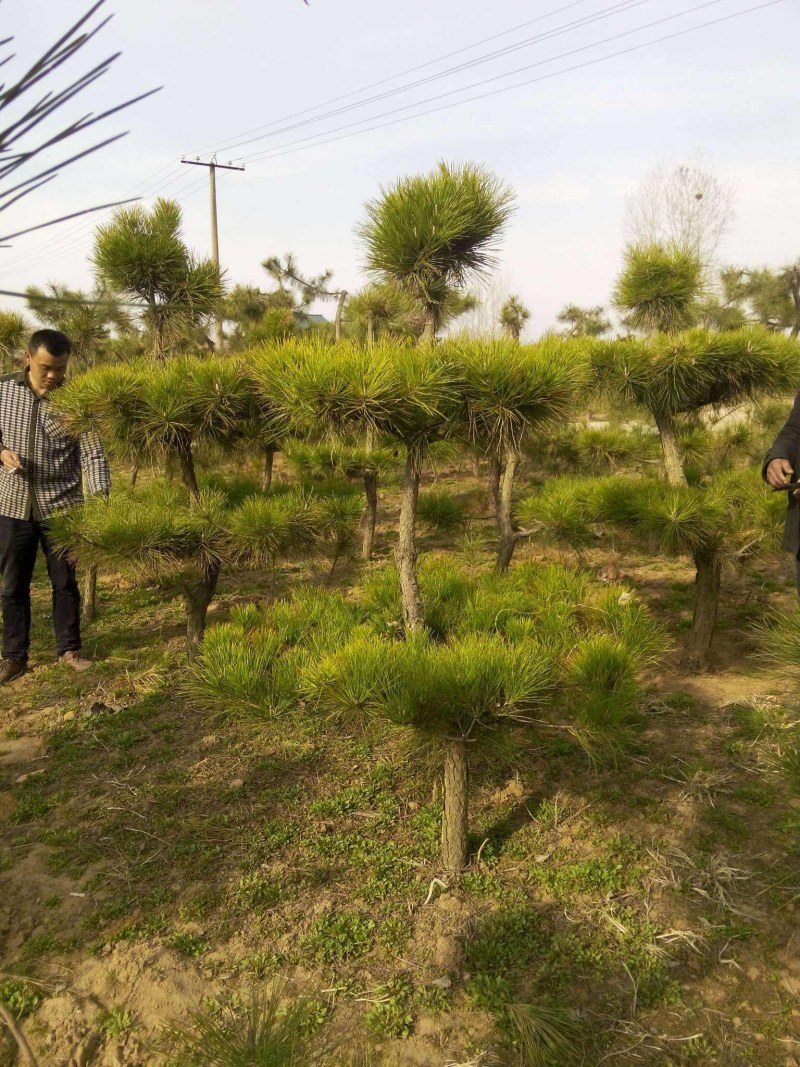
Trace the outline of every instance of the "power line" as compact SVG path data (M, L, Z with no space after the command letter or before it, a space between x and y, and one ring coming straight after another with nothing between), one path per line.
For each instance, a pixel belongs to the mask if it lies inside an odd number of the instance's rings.
M71 232L64 234L57 240L49 244L45 243L27 250L18 259L14 260L8 265L4 264L5 269L24 270L32 269L46 262L56 262L80 248L88 244L96 229L108 216L102 216L95 223L78 227ZM174 179L170 178L165 184L160 186L147 195L145 200L159 194L169 185L174 184ZM186 191L196 187L193 180L174 192L174 198L182 196Z
M661 19L565 53L551 59L537 62L507 73L483 80L468 86L432 97L417 103L366 118L356 123L326 131L321 131L316 135L278 146L265 152L245 157L254 160L269 159L340 141L360 134L372 132L456 107L488 98L581 69L687 35L696 31L723 23L742 16L777 5L783 0L769 0L765 3L752 6L719 18L707 21L670 34L623 49L530 79L452 102L380 123L358 130L352 130L351 127L361 125L366 122L371 122L378 118L385 118L403 111L421 107L428 103L504 78L552 61L587 50L663 23L672 19L699 11L721 0L710 0L708 2L686 11ZM177 191L176 196L185 200L196 194L206 182L202 181ZM70 252L72 248L65 248L60 255L52 256L52 246L48 246L47 260L59 259ZM337 136L327 136L339 130L350 130ZM151 184L155 175L138 185ZM165 185L173 184L174 176L166 179ZM163 167L156 175L171 167L171 163ZM18 263L25 268L25 255ZM438 61L431 61L421 65L419 69ZM83 244L83 240L77 240L77 245ZM312 145L303 142L314 140ZM156 186L161 186L161 182L156 182ZM385 82L394 79L384 79ZM494 37L504 36L499 34Z
M229 140L250 135L317 110L379 87L397 79L430 67L487 43L554 16L587 2L587 0L574 0L572 2L473 43L398 73L300 111L289 114L271 122L239 133ZM226 141L202 146L191 154L199 154L215 148L224 152Z
M14 270L33 270L51 262L57 262L71 255L75 255L88 248L92 241L94 234L94 230L90 229L82 236L76 238L61 250L53 254L46 250L33 258L19 261L19 264L14 266ZM194 180L188 182L186 186L176 191L175 198L187 200L206 185L205 177L198 181Z
M225 144L219 151L228 151L262 140L272 138L302 127L318 123L341 114L347 113L380 101L465 71L518 51L547 41L631 10L651 0L621 0L610 7L515 43L503 48L409 83L367 98L271 131L248 139Z
M326 136L371 121L400 113L525 71L614 41L717 4L724 0L708 0L701 5L630 30L515 70L503 75L499 75L398 108L318 134L296 140L263 152L243 157L246 161L254 162L265 159L271 159L342 140L360 134L389 127L466 104L485 99L605 61L612 58L631 53L746 14L782 3L784 0L773 0L670 34L556 71L446 104L335 137ZM307 145L315 137L325 138Z
M38 259L43 256L51 257L66 245L71 245L76 239L81 240L83 236L92 232L109 213L97 219L68 228L52 240L38 243L21 250L17 258L3 264L5 269L20 269L26 267L31 257ZM140 199L139 196L132 199Z
M67 228L51 241L41 242L21 251L20 256L2 264L7 269L25 269L31 256L38 260L42 257L53 257L53 253L66 244L71 246L75 238L82 241L83 235L93 232L99 221L90 222ZM128 197L135 193L139 193L138 199L145 195L149 197L155 195L172 184L183 175L179 165L176 161L171 161L125 192L122 197ZM157 177L175 167L175 174L161 178ZM151 186L156 186L149 192L144 192Z

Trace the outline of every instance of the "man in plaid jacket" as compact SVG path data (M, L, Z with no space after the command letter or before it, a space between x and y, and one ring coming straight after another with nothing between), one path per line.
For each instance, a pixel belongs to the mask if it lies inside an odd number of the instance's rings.
M43 549L52 588L53 617L58 661L80 671L88 669L92 664L81 656L80 597L74 567L64 555L54 549L48 537L48 520L53 514L83 503L83 485L89 494L109 495L110 469L99 438L94 434L67 435L47 401L51 392L63 383L71 349L67 336L57 331L45 328L31 335L22 371L0 377L0 572L2 576L3 657L0 663L0 684L7 684L27 672L31 611L30 586L39 546Z

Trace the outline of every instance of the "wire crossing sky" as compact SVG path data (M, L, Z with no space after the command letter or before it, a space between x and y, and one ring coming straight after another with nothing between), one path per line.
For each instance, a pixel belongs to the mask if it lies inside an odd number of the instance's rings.
M99 112L105 100L164 83L164 91L125 116L130 135L88 164L77 166L16 211L8 230L21 230L43 219L131 196L176 198L184 207L186 236L200 254L210 250L206 176L180 165L181 155L247 163L235 185L218 175L221 259L230 281L266 284L259 263L268 255L293 251L304 272L334 271L334 283L352 291L363 283L353 229L365 201L402 174L430 169L439 159L483 161L518 190L519 204L507 236L490 306L503 294L516 291L532 310L531 336L549 327L564 303L606 304L623 246L622 220L625 198L655 163L700 160L737 188L737 218L721 254L726 263L781 264L800 256L800 210L795 196L797 145L795 66L792 44L800 30L800 8L789 0L550 0L533 8L522 0L407 1L391 9L368 0L315 0L311 7L288 0L240 0L232 5L190 0L109 0L116 14L97 47L124 52L107 82L79 105ZM3 255L2 285L7 292L50 281L90 287L94 217L15 240ZM15 34L17 55L28 60L84 10L83 0L34 0L4 0L2 35ZM5 296L2 306L19 307L21 302Z

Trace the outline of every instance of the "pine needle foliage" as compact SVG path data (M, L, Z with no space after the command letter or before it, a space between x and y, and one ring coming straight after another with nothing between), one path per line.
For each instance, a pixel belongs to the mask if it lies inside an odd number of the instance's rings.
M296 590L291 599L280 601L267 607L248 605L233 609L229 622L211 627L206 634L201 657L196 664L189 681L189 689L199 701L225 713L265 718L290 712L301 700L300 675L306 664L353 636L359 621L359 613L344 597L327 589Z
M418 516L429 528L438 532L453 532L462 526L465 520L466 510L465 502L447 490L432 488L420 494L418 506Z
M441 310L451 289L467 287L476 278L486 277L493 268L501 234L513 210L514 196L511 190L485 168L475 164L452 164L441 162L435 170L427 174L402 178L390 186L382 187L380 196L365 205L365 217L355 230L363 248L366 269L377 282L391 282L424 309L430 320L429 337L438 327Z
M571 1013L565 1007L543 1003L516 1003L508 1006L505 1013L517 1048L516 1063L521 1067L548 1067L557 1063L561 1067L568 1067L581 1061L580 1027Z
M634 329L649 332L653 331L671 333L686 329L696 324L700 316L700 300L703 284L703 263L694 252L678 246L654 243L645 245L631 245L626 249L624 268L616 284L612 297L613 305L624 314L626 323Z
M268 995L254 993L243 1007L227 1006L215 1011L201 1010L190 1013L190 1026L170 1025L167 1043L174 1063L178 1067L305 1067L310 1063L326 1064L345 1063L344 1059L333 1059L335 1045L316 1029L314 1003L301 999L284 1000L278 991Z
M609 398L643 406L655 414L677 415L697 411L703 408L757 399L762 396L783 394L794 389L800 370L800 346L790 339L757 326L723 333L697 329L674 336L658 334L646 339L588 342L596 387Z
M392 355L399 350L389 345L380 345L371 351L348 342L335 346L321 338L291 340L283 346L273 346L253 355L250 372L259 392L281 430L314 440L354 434L363 440L368 432L377 430L378 423L386 419L392 403Z
M685 666L705 668L716 621L723 564L738 564L776 548L785 504L770 493L753 472L724 471L708 484L697 486L671 486L648 479L615 478L597 479L553 479L538 494L520 503L520 517L531 528L578 549L592 542L601 526L633 535L651 551L692 557L697 573L694 616L684 655Z
M392 449L385 447L370 449L347 440L317 443L300 440L289 440L282 452L287 462L301 480L316 482L361 478L367 473L383 474L396 464Z
M574 469L576 473L588 472L600 474L637 470L657 461L659 452L659 442L656 433L638 428L628 429L611 425L607 427L578 428L570 426L542 437L535 436L525 451L540 458L544 455L549 464L555 464L562 473L566 467Z
M231 446L241 434L252 405L249 385L240 365L236 361L225 358L176 357L165 364L151 365L140 363L100 367L76 378L54 396L54 408L59 411L68 431L78 433L90 428L99 433L115 453L127 458L140 457L162 462L169 454L180 459L187 488L195 493L197 484L192 453L194 446Z
M780 505L751 472L723 472L710 484L700 487L673 487L652 480L615 477L600 479L563 478L550 480L539 493L521 502L519 508L520 519L531 527L551 536L557 541L577 547L596 541L596 529L601 524L614 525L635 534L645 543L668 555L691 555L694 551L726 547L733 552L739 547L759 545L772 548L781 515Z
M670 644L663 630L655 624L647 608L634 597L622 596L620 587L595 584L586 572L557 565L523 565L506 575L484 575L477 578L448 558L428 559L420 570L425 599L437 623L432 642L417 638L416 651L488 636L514 647L535 640L544 658L568 661L593 636L605 637L610 644L626 648L632 671L638 671L654 664ZM273 666L289 649L307 649L315 660L336 655L347 644L348 685L365 696L342 701L335 710L340 714L368 705L375 688L376 664L385 663L384 644L404 646L397 638L401 612L395 570L390 564L372 572L355 603L329 590L297 590L290 599L265 607L238 607L229 623L210 628L196 672L206 677L213 656L215 686L223 686L227 656L231 657L231 677L245 678L249 664L262 663L242 690L248 692L246 703L257 703L258 689L266 683L268 659L273 655Z
M25 317L15 311L0 310L0 354L4 371L10 371L21 354L30 331L30 326Z
M539 427L551 427L568 417L582 387L587 383L588 369L582 349L557 338L549 337L535 344L522 346L501 340L485 342L455 341L443 346L452 361L463 392L463 413L459 413L467 440L486 453L501 456L508 450L521 451L528 436Z
M221 307L223 294L219 269L211 259L199 259L189 250L182 237L182 212L177 202L159 197L150 211L141 205L119 208L108 223L101 225L96 232L93 262L100 281L139 305L141 319L150 337L154 357L160 360L180 346Z
M800 667L800 607L785 611L772 611L763 623L756 627L755 631L761 643L761 656L765 662L775 667Z

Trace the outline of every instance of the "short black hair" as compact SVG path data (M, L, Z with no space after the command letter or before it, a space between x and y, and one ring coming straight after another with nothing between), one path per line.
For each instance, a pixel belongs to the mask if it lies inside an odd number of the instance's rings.
M33 356L40 348L44 348L49 354L55 357L69 356L71 352L71 343L65 334L59 331L47 328L35 331L31 336L28 345L28 353Z

